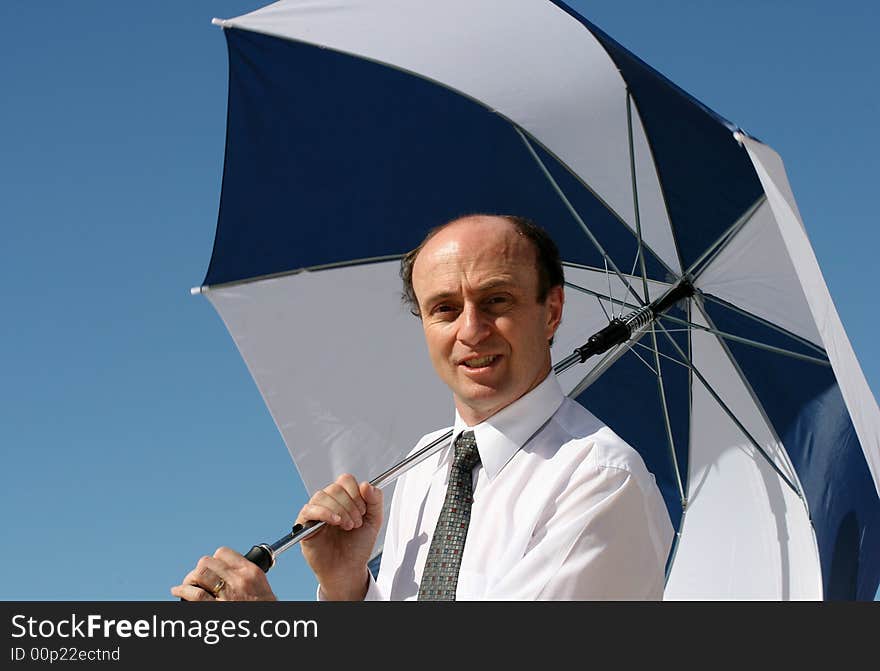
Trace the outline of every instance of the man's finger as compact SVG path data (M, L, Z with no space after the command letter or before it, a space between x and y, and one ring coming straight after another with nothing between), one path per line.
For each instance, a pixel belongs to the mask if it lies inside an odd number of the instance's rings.
M356 505L359 512L363 515L366 511L366 505L362 498L357 480L351 474L345 473L338 477L335 483L336 484L344 488L349 496Z
M237 566L241 566L246 563L250 563L242 554L229 547L223 546L216 550L213 556L213 559L219 562L221 566L224 564L229 567L233 568ZM210 563L207 565L213 568L213 564Z
M227 564L214 558L205 556L200 559L196 566L183 580L183 584L195 585L200 587L215 595L222 587L229 574L229 568Z
M342 484L334 483L324 489L323 493L333 498L341 506L344 511L343 516L347 516L351 518L354 527L361 527L363 511L365 511L365 504L362 500L356 485L354 497Z
M365 516L371 520L377 520L381 526L384 511L383 504L383 493L381 489L372 485L364 480L359 487L361 495L366 504L366 512Z
M170 591L173 595L186 601L215 601L214 596L205 590L197 586L188 584L173 586Z
M350 517L344 516L325 506L319 504L309 503L302 508L296 522L302 525L310 521L323 522L330 526L338 527L344 530L348 530L354 527L353 522Z
M349 530L359 526L361 516L359 512L353 509L355 505L345 491L338 487L335 496L325 490L318 491L303 510L309 519L326 522L335 526L339 526L345 530ZM313 516L316 512L320 514L319 518ZM321 513L319 509L323 509L327 512Z

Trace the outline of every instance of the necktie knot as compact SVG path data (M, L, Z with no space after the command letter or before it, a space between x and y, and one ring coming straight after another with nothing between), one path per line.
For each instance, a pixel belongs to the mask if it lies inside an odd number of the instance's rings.
M476 465L480 463L480 456L478 451L474 433L473 431L465 431L460 434L456 440L454 451L453 467L462 471L471 471Z

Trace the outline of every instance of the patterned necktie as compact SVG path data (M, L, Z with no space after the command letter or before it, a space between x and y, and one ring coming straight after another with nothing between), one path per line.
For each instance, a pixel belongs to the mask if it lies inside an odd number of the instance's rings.
M455 601L456 591L460 565L471 513L472 495L472 470L480 461L474 433L468 430L459 435L455 444L454 458L445 499L430 546L419 590L418 601Z

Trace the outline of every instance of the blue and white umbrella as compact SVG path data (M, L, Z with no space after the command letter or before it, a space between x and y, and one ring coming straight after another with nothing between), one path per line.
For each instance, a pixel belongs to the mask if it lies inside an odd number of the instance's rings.
M880 578L880 413L844 332L807 237L781 161L774 151L702 105L562 3L551 0L286 0L223 22L230 58L227 144L219 219L211 263L201 290L218 310L251 372L310 492L348 471L366 480L401 460L424 433L451 423L452 400L429 366L419 324L400 301L399 257L418 243L430 227L472 211L530 216L552 233L563 253L567 281L565 319L552 351L559 361L613 319L639 309L686 280L694 293L621 345L559 375L562 386L637 449L657 478L678 534L669 569L666 599L872 599Z

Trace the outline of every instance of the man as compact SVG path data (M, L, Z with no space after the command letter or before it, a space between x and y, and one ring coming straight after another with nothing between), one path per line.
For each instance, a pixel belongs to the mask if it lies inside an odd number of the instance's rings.
M300 544L305 557L319 581L319 598L330 600L395 599L618 599L662 599L664 568L673 533L660 493L638 454L584 408L564 396L551 370L550 345L561 320L564 300L562 268L554 242L539 228L519 217L471 215L437 228L401 263L406 297L421 320L432 365L452 392L456 410L452 445L400 477L394 493L378 581L374 581L366 566L383 520L382 492L346 474L314 495L301 511L296 521L321 520L327 525ZM223 547L212 557L205 557L172 593L192 600L274 598L264 575L236 552ZM426 435L416 449L442 433Z

